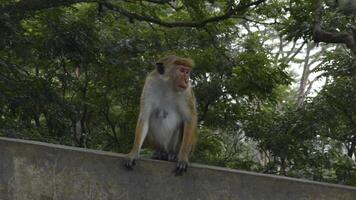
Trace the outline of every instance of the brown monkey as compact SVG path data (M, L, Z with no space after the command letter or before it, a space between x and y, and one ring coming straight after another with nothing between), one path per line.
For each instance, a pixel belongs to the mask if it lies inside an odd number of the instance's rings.
M155 147L155 152L152 158L171 161L178 161L175 173L180 175L187 170L188 160L189 156L192 152L197 142L197 114L194 94L192 90L189 78L193 63L191 59L171 55L162 58L156 62L156 69L147 76L142 93L140 107L140 111L136 128L134 144L130 153L129 153L125 162L125 166L130 170L135 164L135 160L138 158L141 147L147 135L149 136Z

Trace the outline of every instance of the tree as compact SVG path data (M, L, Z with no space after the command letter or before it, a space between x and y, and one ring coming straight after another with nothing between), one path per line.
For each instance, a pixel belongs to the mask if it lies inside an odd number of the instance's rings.
M110 1L88 0L72 0L58 1L36 0L29 1L5 1L1 7L0 11L5 17L18 16L19 12L21 14L40 10L63 6L69 6L78 3L94 3L98 4L98 9L103 9L103 7L116 12L126 17L130 20L146 21L147 22L167 27L202 27L209 23L217 22L231 18L235 16L242 15L250 7L257 6L267 0L243 1L238 3L235 1L227 1L225 4L224 1L220 1L215 4L215 2L205 1L200 1L197 3L190 3L187 1L177 1L177 4L182 4L180 8L173 5L171 0L145 0L141 1L139 6L148 11L151 14L139 14L130 10L129 7L136 7L134 2L124 1L117 3L111 3ZM201 15L206 15L202 11L206 11L214 7L218 10L224 10L224 12L214 16L209 16L202 20L197 21L176 21L170 22L161 20L153 10L155 5L158 5L166 9L171 7L170 12L176 13L179 16L186 16L181 8L188 9L186 11L199 9ZM190 16L195 20L194 16Z

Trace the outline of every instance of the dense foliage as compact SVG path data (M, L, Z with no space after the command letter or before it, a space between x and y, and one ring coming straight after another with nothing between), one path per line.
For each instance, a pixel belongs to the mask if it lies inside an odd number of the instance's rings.
M22 1L2 0L0 4L0 104L0 135L96 149L127 153L132 145L140 94L146 74L154 68L152 63L163 55L174 54L191 57L196 63L192 77L199 113L199 142L192 161L235 168L351 185L356 185L356 59L349 45L338 44L326 46L313 57L307 50L320 50L312 45L316 4L309 0L225 1L218 0L176 1L155 0L132 1L74 1L69 0L39 5L34 1ZM333 1L322 1L323 15L322 28L328 27L326 31L352 31L356 16L345 11ZM296 66L305 66L301 78L291 69ZM321 83L320 90L310 94L313 82ZM310 74L316 74L315 80L308 79ZM151 153L148 147L143 153ZM314 65L313 69L306 68Z

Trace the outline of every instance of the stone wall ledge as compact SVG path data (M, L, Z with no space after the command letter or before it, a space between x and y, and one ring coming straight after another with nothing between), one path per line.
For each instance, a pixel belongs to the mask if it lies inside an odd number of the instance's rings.
M221 200L226 199L235 200L356 200L356 187L351 187L272 175L256 173L191 163L187 173L182 176L174 176L175 163L146 159L140 159L132 171L126 170L122 164L125 155L114 153L32 141L0 137L0 200L89 200L150 199L164 200L168 199Z

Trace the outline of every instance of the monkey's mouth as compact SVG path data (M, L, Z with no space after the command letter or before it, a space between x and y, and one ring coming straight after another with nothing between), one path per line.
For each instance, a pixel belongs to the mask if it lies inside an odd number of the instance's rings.
M187 87L187 85L179 85L178 87L182 89L186 89Z
M189 84L188 80L183 80L179 83L181 84L178 84L178 87L184 89L186 89L188 86L188 82Z

